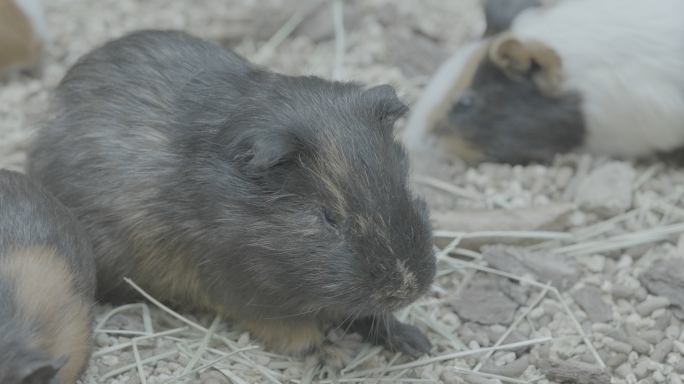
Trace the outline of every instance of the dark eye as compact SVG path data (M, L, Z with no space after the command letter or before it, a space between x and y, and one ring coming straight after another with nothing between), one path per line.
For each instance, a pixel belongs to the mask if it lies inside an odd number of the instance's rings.
M331 211L325 206L321 206L321 210L324 218L328 225L330 225L332 228L337 229L337 222L332 215Z

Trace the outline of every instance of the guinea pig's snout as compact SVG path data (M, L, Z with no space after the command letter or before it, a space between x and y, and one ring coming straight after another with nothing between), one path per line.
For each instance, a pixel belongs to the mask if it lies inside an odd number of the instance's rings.
M424 288L415 273L410 270L404 261L397 259L395 265L388 265L382 268L382 273L378 272L373 274L379 285L379 288L373 296L377 305L385 310L394 310L399 309L413 302L418 296L422 295Z

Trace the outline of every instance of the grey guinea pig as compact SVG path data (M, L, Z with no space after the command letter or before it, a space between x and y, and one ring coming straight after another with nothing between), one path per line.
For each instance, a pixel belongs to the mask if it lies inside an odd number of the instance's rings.
M398 322L392 313L421 297L430 288L437 270L427 206L410 191L408 184L409 161L402 145L394 139L393 125L407 109L389 85L363 90L358 84L327 81L316 77L290 77L256 68L238 55L211 42L178 31L139 31L108 43L79 59L55 91L50 118L41 130L29 156L28 171L73 210L86 227L95 249L100 297L111 300L130 300L139 297L122 279L127 276L158 299L186 308L213 309L239 322L270 349L340 368L345 357L338 348L326 342L323 325L342 325L394 350L417 357L432 348L427 338L415 327Z
M466 45L439 70L414 108L405 132L406 144L411 147L419 137L431 138L469 162L494 161L511 163L548 162L558 153L579 152L623 158L637 158L675 150L684 146L684 24L684 0L563 0L552 6L524 10L514 19L509 31Z
M92 249L85 230L70 211L36 182L16 171L0 170L0 382L4 384L70 384L75 382L84 369L90 355L92 330L92 308L95 292L95 268Z

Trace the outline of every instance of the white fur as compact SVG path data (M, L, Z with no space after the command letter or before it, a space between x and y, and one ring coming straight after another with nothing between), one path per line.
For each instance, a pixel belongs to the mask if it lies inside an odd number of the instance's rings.
M670 150L684 145L684 0L564 0L554 7L526 10L514 22L510 30L521 40L532 39L540 41L553 48L562 58L566 90L579 92L583 99L582 109L586 119L588 134L585 150L589 152L629 157L645 155L657 150Z
M26 16L33 28L36 37L41 41L46 41L48 38L48 29L44 9L40 0L13 0Z
M468 44L461 48L457 54L453 55L446 61L441 66L438 70L432 77L416 104L412 109L402 135L406 148L412 151L424 145L428 128L433 122L435 111L439 109L441 104L446 103L450 93L465 69L469 64L477 50L482 48L486 41L476 41Z

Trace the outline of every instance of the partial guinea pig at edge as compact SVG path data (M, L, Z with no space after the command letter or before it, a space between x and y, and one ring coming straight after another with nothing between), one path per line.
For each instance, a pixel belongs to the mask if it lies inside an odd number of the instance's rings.
M0 170L0 382L4 384L73 384L83 372L91 352L92 317L95 289L95 268L91 245L87 239L85 231L68 209L37 183L20 173L7 170Z
M84 56L70 69L55 92L51 112L29 154L28 173L38 179L80 218L94 243L98 272L98 297L119 301L140 298L123 279L128 277L154 297L185 309L212 309L239 322L270 349L339 368L345 360L341 350L326 340L325 327L333 325L361 333L366 339L414 357L430 351L430 341L415 327L399 322L392 313L426 294L435 277L436 265L427 205L408 188L409 159L393 132L395 122L407 109L388 85L366 89L355 83L334 82L311 76L285 76L254 67L242 57L211 42L175 31L142 31L114 40Z
M404 136L409 147L426 138L434 140L468 162L493 161L512 163L547 162L557 153L576 151L625 158L637 158L684 147L684 29L684 2L680 0L564 0L554 6L524 10L515 19L509 31L467 45L444 64L427 87L409 119Z
M40 0L0 0L0 76L11 70L30 70L37 71L45 48L48 36L47 24L43 7Z

